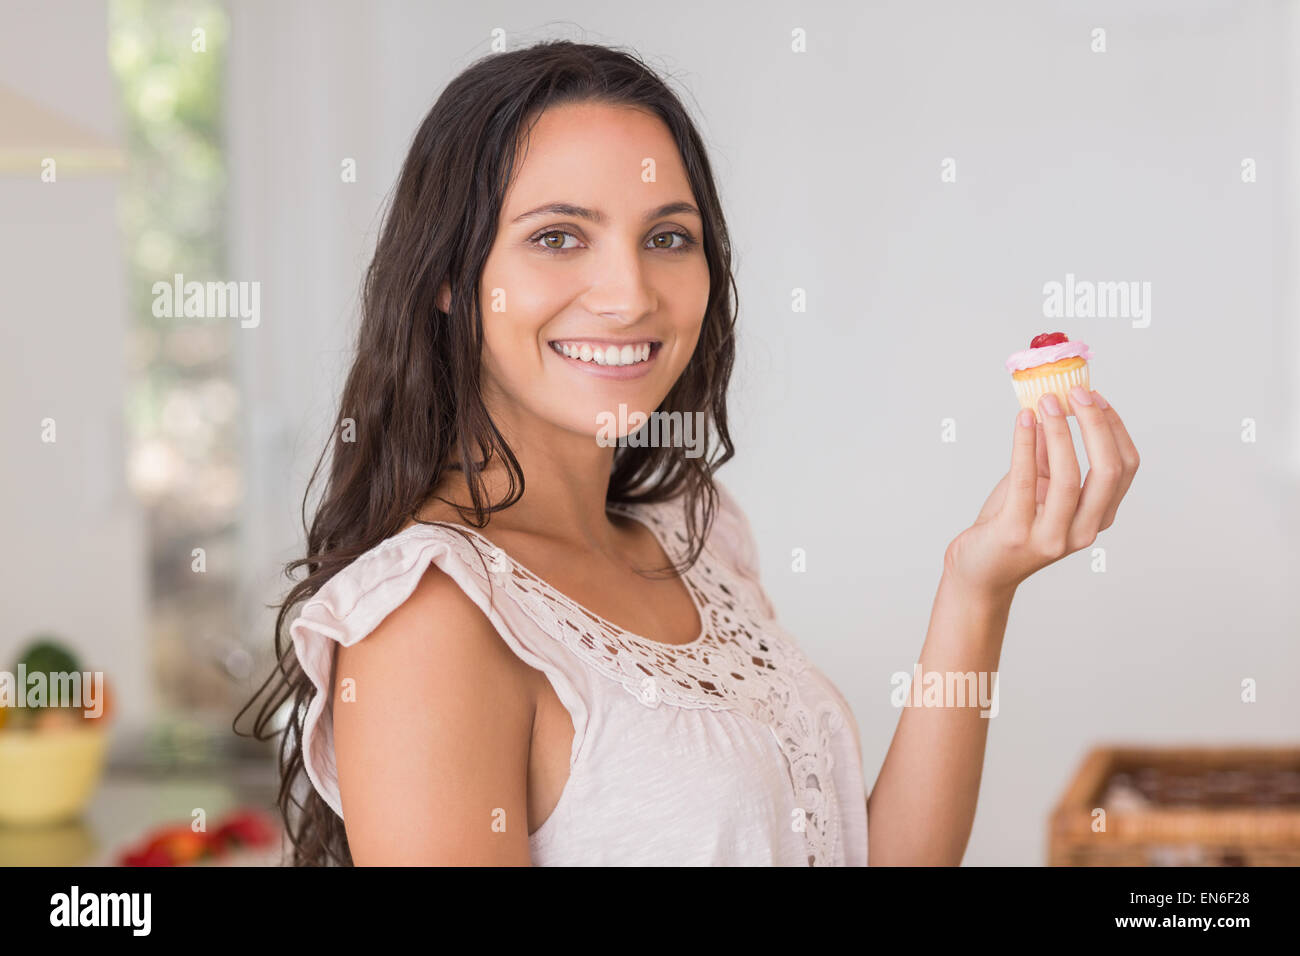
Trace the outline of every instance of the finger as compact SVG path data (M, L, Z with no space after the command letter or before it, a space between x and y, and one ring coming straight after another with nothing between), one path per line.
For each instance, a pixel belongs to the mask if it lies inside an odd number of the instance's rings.
M1046 434L1040 421L1036 425L1036 461L1039 478L1036 498L1037 504L1043 504L1046 499L1046 494L1049 487L1050 471L1047 448Z
M1001 512L1014 527L1027 535L1035 518L1038 477L1035 462L1035 450L1037 434L1031 409L1022 409L1017 415L1013 440L1012 458L1005 501Z
M1119 505L1131 485L1140 464L1140 456L1132 439L1118 414L1100 394L1093 391L1094 400L1098 407L1102 408L1123 463L1123 475L1116 493L1101 522L1101 529L1105 531L1113 522Z
M1058 557L1064 555L1070 526L1080 493L1080 471L1069 426L1062 407L1055 395L1049 392L1043 395L1039 401L1047 444L1051 477L1044 507L1035 525L1036 537L1045 550Z
M1105 413L1095 403L1090 393L1080 386L1075 386L1069 391L1070 406L1078 422L1087 454L1089 468L1069 531L1067 548L1071 553L1091 544L1101 529L1102 519L1114 500L1124 471L1124 466Z

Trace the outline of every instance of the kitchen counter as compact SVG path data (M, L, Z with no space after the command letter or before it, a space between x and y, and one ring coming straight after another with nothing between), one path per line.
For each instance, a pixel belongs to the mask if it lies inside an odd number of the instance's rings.
M275 767L267 762L245 761L237 764L200 770L190 768L165 774L108 769L81 819L53 826L25 828L0 825L0 866L114 866L121 853L142 843L150 831L165 825L190 825L196 808L205 810L207 828L212 831L226 814L237 809L264 809L279 830L279 814L274 803L278 782ZM264 850L235 853L204 865L279 865L282 853L279 845Z

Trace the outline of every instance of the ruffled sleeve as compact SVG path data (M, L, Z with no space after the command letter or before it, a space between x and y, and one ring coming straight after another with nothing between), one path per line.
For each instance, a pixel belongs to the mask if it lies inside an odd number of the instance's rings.
M470 544L459 532L443 526L416 525L374 547L338 572L305 603L289 629L297 660L316 688L303 720L302 745L304 768L312 784L338 816L343 816L333 742L332 713L332 669L334 646L351 646L368 636L388 615L409 598L431 563L451 577L482 611L513 652L528 665L545 673L573 718L575 729L573 751L576 755L587 720L587 708L567 674L539 644L537 636L526 633L526 623L502 596L506 589L499 585L490 586L478 556L492 569L490 549ZM430 639L451 640L456 635L440 634L432 627Z

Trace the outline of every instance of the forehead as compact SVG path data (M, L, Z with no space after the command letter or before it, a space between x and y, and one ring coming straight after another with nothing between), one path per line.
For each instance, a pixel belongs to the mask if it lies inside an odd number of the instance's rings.
M543 202L568 201L597 206L616 216L621 208L638 214L670 192L690 199L689 183L675 141L660 117L635 107L585 103L553 107L544 111L533 126L505 200L503 215L508 219ZM647 158L654 161L655 182L642 181Z

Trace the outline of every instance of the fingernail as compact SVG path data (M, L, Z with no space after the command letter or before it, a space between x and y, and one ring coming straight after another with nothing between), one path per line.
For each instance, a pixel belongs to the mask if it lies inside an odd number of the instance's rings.
M1035 417L1031 409L1025 408L1020 411L1018 418L1019 425L1025 427L1032 427L1035 423Z
M1098 407L1104 410L1110 407L1104 398L1100 393L1093 391L1092 394Z
M1093 405L1093 400L1089 392L1081 387L1076 385L1070 389L1069 394L1076 403L1084 405Z
M1040 406L1046 414L1059 417L1061 413L1059 404L1054 394L1050 393L1045 393L1040 400Z

